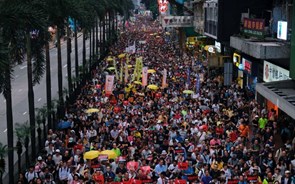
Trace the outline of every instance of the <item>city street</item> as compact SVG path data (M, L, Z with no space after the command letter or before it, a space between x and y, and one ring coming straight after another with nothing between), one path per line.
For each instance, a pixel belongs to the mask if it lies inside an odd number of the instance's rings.
M13 117L14 123L23 123L29 120L28 102L27 79L27 66L25 61L23 64L15 66L13 76L14 74L14 78L12 81L12 90L13 112ZM52 99L57 99L58 86L57 63L57 48L50 48L51 73ZM35 108L39 108L46 104L46 79L45 73L40 83L34 87ZM0 137L2 144L6 145L7 143L6 113L6 106L4 98L2 94L0 97ZM65 42L63 42L62 47L62 55L63 77L63 86L68 89L67 78L67 66L66 51L67 51ZM79 65L83 64L82 63L82 34L78 39L78 49ZM74 39L72 39L72 51L71 55L72 61L72 75L75 76L75 68L74 64L75 60L74 47ZM89 53L89 40L86 40L86 55L88 59ZM17 157L15 152L15 163L16 161ZM16 142L16 136L13 141Z

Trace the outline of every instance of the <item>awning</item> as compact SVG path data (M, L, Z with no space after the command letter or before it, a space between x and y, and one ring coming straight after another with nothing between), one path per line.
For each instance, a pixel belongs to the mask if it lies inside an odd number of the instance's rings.
M295 119L295 81L291 80L287 80L285 81L281 81L265 83L257 83L256 86L256 92L263 96L263 97L267 99L277 106L281 110L294 119Z

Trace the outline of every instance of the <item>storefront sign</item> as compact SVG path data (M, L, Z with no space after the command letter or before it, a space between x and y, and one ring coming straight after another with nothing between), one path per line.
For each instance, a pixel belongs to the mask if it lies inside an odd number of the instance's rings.
M169 4L168 0L158 0L159 10L159 12L163 14L164 13L168 10L168 2Z
M164 16L162 19L162 26L165 27L193 27L193 16Z
M216 41L215 42L215 47L217 52L220 53L221 53L221 43Z
M245 71L247 73L251 75L252 69L251 71L252 66L252 62L248 61L248 60L244 58L242 59L243 71Z
M285 21L278 21L277 36L278 39L287 40L287 36L288 30L287 22Z
M241 60L241 56L239 54L235 53L233 55L233 62L236 67L240 68Z
M285 69L273 64L266 61L264 61L264 68L263 79L265 82L269 82L276 81L286 80L290 79L289 75L289 71Z
M256 19L244 18L244 23L243 28L244 26L244 32L246 35L258 37L264 37L264 30L265 26L264 21L266 20L262 19Z

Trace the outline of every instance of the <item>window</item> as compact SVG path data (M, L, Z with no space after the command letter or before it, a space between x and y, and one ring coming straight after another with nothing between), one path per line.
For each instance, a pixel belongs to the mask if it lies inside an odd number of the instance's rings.
M209 2L204 5L205 12L205 29L204 31L206 35L206 32L208 36L218 37L217 36L217 32L218 14L218 9L217 2Z

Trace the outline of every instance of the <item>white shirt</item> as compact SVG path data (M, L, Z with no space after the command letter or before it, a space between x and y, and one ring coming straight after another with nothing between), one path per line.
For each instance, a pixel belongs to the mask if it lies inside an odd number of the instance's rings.
M167 179L168 178L163 178L163 180L160 176L157 180L157 184L168 184Z

